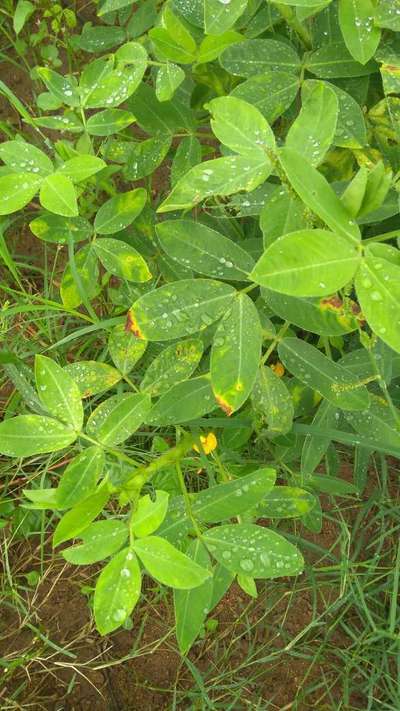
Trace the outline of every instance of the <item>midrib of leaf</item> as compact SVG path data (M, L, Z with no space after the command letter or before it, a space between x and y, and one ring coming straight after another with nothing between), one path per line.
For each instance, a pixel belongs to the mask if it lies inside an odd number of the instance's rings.
M114 427L108 430L105 436L102 441L106 444L109 440L111 435L122 426L125 421L134 415L135 411L144 403L144 398L136 403L133 408L130 408L128 412L121 418L117 422ZM113 408L109 413L107 419L111 419L115 415L115 411L119 409L124 401L116 404Z

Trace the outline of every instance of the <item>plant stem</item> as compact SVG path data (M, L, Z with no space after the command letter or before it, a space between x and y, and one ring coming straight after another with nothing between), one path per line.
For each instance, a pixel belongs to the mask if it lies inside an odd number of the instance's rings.
M310 34L304 26L297 18L294 11L289 7L285 5L281 5L280 3L275 3L275 7L288 24L300 38L307 49L312 49L312 39Z

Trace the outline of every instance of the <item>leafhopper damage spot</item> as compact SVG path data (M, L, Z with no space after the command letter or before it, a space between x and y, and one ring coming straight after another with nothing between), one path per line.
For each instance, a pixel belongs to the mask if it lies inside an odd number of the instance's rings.
M231 416L233 412L233 408L231 406L222 396L218 395L216 395L216 400L221 409L224 411L227 416Z
M138 338L144 340L144 337L138 325L134 315L132 311L130 310L127 315L127 320L125 326L125 331L127 332L131 332Z

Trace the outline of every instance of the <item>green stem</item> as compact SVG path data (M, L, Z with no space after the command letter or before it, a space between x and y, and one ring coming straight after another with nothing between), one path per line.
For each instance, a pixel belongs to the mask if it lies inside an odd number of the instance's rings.
M370 243L379 242L383 242L391 239L400 237L400 230L398 229L386 233L380 234L370 238L363 240L363 245Z
M263 357L261 362L264 365L276 347L283 337L290 325L290 321L285 321L285 322L267 350Z
M202 534L197 522L193 514L190 498L187 490L179 461L178 463L177 461L175 466L178 476L179 481L185 504L186 512L192 523L197 536L201 538Z
M163 468L179 462L192 448L195 441L192 435L185 435L177 445L161 455L148 465L142 465L136 468L132 476L126 483L124 488L128 490L137 488L138 481L142 485L150 479L155 474Z
M312 49L312 39L310 34L303 24L299 21L294 12L289 6L283 5L279 3L275 3L275 7L288 24L300 38L307 49Z

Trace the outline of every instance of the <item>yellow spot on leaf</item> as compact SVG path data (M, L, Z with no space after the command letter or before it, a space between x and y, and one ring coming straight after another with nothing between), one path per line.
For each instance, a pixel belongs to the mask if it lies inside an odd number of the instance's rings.
M217 395L216 400L221 409L229 416L233 414L233 409L231 405L221 396Z
M283 365L279 360L276 364L272 365L271 364L271 368L275 374L276 375L279 377L281 377L284 375L285 371L285 369Z
M128 332L132 332L136 337L140 339L145 340L144 336L140 330L132 310L129 310L127 316L127 322L126 320L125 330Z

